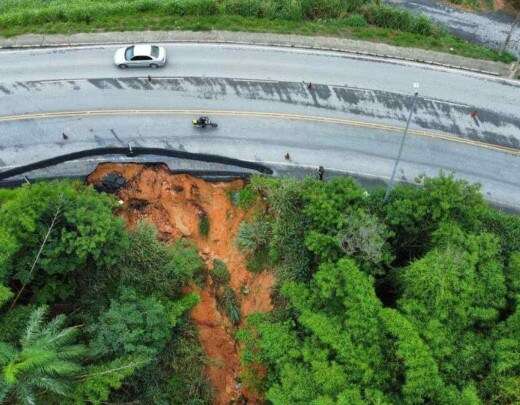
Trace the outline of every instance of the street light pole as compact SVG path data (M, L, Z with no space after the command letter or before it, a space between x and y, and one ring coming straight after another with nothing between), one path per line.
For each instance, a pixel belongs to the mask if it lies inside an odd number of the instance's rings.
M416 102L418 97L418 92L419 84L414 82L413 86L415 91L412 103L406 125L403 135L401 139L400 145L397 157L394 163L392 174L385 193L384 202L387 202L390 193L393 188L398 165L401 158L402 153L405 141L411 120Z

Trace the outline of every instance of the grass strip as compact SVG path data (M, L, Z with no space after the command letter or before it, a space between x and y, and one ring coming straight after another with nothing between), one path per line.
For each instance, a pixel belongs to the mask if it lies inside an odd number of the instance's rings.
M464 40L437 29L433 33L428 30L428 35L391 28L377 26L367 23L372 15L367 18L359 14L352 14L342 18L307 20L274 19L246 17L234 15L208 15L203 17L194 15L165 15L161 9L144 10L136 14L123 12L119 14L100 14L92 19L88 13L74 19L66 15L60 20L59 16L50 15L46 22L39 13L37 18L32 19L21 13L18 19L7 13L2 14L0 8L0 35L7 37L29 33L44 34L68 34L84 32L162 30L182 30L201 31L218 30L307 35L312 36L320 35L363 40L388 44L403 47L410 47L443 52L472 58L510 63L516 59L509 53L501 53ZM376 14L373 19L380 25L398 25L389 20L379 21Z

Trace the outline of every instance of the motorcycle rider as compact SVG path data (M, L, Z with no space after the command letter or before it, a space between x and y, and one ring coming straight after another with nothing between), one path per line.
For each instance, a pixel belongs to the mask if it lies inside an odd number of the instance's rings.
M200 116L196 122L196 126L197 125L204 127L209 124L209 118L206 116Z

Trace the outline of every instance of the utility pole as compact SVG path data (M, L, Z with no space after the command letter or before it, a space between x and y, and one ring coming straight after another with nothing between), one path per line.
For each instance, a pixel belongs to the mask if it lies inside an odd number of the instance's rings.
M404 144L407 134L413 113L414 109L418 96L419 83L414 83L413 87L415 91L409 114L406 125L403 135L401 139L400 145L397 157L394 164L392 174L385 193L384 202L386 203L388 199L390 193L393 188L398 165L401 158L402 153Z
M515 19L512 24L505 41L504 42L501 48L500 52L502 53L506 51L506 49L508 46L515 28L518 24L520 21L520 11L518 11Z

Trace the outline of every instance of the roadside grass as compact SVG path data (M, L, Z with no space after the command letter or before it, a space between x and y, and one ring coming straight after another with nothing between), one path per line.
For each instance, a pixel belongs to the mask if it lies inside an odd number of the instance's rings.
M493 10L494 6L493 2L488 1L472 0L447 0L447 2L462 9L466 9L478 11L489 10Z
M473 11L482 12L493 11L501 9L503 10L503 6L498 5L496 0L444 0L449 4L459 9L467 11ZM505 2L508 3L508 1Z
M520 7L520 2L517 0L507 0L503 1L495 0L443 0L455 8L465 11L476 12L487 12L498 11L512 15L514 17L517 11Z
M472 58L498 61L509 63L516 59L510 54L498 52L466 41L447 33L423 17L415 17L404 11L371 5L360 6L356 12L351 12L337 18L319 18L307 19L301 16L291 19L247 17L236 15L222 14L222 9L190 9L188 14L165 13L164 9L155 7L158 2L142 0L137 8L123 8L116 14L117 8L113 9L119 2L109 3L108 11L104 15L102 3L91 2L99 5L95 13L88 10L56 8L22 9L39 1L17 0L10 9L9 0L5 0L7 3L0 7L0 35L6 37L29 33L42 34L69 34L83 32L161 30L183 30L200 31L219 30L308 35L312 36L321 35L364 40L404 47L411 47L448 53ZM201 3L214 4L214 0L194 0L197 4ZM182 3L179 1L167 3L172 4Z

